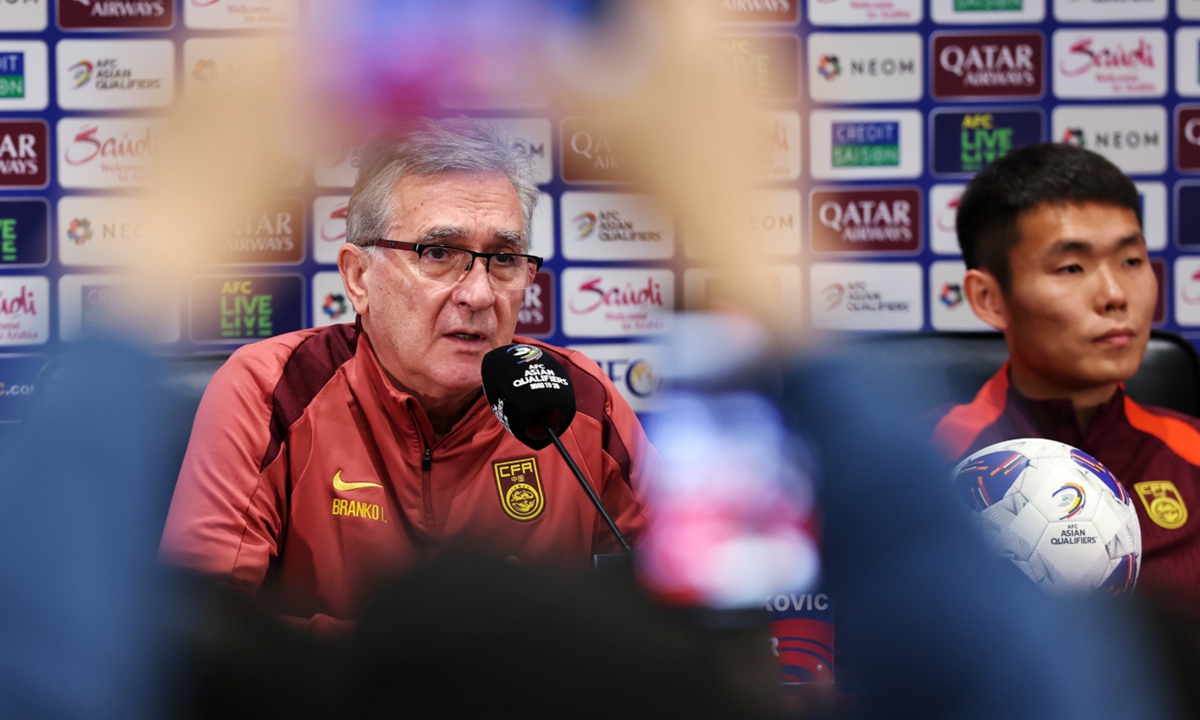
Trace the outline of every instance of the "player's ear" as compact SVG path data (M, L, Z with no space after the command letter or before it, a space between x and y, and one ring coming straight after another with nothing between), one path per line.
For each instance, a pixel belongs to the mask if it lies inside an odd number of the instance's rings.
M368 276L372 259L367 250L361 247L346 242L340 249L338 255L338 266L346 293L358 314L362 315L367 313L369 304L368 299Z
M966 298L976 316L989 325L1003 332L1007 330L1009 325L1009 316L1004 294L996 277L985 269L972 269L967 271L963 285Z

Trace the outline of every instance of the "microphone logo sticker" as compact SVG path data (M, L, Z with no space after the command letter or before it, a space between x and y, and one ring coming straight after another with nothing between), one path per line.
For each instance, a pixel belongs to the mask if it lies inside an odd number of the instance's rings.
M507 351L516 357L521 364L527 363L540 358L542 355L542 350L536 347L529 345L514 345Z
M519 387L528 386L529 390L550 389L557 390L570 385L568 379L557 374L554 370L540 363L527 366L523 377L512 380L512 387Z
M545 498L540 479L536 456L512 460L493 462L493 468L501 506L508 516L520 522L526 522L536 519L545 508Z

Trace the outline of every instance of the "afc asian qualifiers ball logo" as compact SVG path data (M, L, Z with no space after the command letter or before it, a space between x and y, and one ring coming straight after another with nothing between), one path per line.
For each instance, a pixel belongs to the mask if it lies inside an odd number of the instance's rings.
M520 522L529 522L540 516L545 506L545 498L540 479L536 456L511 460L493 462L493 469L499 495L501 507L508 516Z

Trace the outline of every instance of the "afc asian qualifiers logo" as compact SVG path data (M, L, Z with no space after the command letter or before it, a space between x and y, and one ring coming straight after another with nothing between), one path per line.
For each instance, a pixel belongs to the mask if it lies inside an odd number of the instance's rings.
M920 190L916 188L882 188L854 189L847 188L835 190L815 190L811 196L811 234L813 250L817 252L873 252L910 253L920 250L921 204Z
M171 0L57 0L57 15L59 28L66 30L160 30L173 28L175 2Z
M521 522L528 522L538 518L545 508L545 498L540 478L536 456L512 460L493 462L493 469L502 509L509 517Z
M1045 62L1044 38L1039 32L986 34L968 33L934 33L931 45L931 62L934 68L931 92L936 99L997 98L1040 98L1044 92Z
M935 111L931 120L933 135L933 174L941 176L970 175L977 173L989 164L1018 148L1045 141L1044 118L1040 109L1018 110L981 110L971 112Z
M1158 480L1135 483L1134 490L1141 500L1151 520L1161 527L1171 530L1180 528L1187 522L1188 516L1187 508L1180 493L1175 485L1170 480Z

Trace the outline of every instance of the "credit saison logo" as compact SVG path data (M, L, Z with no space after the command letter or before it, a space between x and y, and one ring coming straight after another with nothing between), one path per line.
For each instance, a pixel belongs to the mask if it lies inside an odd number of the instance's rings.
M833 168L848 167L873 167L888 166L895 167L900 165L900 126L898 122L833 122L831 126L832 142L832 164Z
M25 56L23 52L0 52L0 99L9 98L25 98Z
M205 277L193 279L191 292L192 324L192 338L198 342L222 342L255 340L299 329L302 324L303 281L300 277L279 275L250 277Z
M944 175L973 174L1017 148L1042 142L1044 138L1044 120L1041 110L1027 110L983 112L935 112L933 117L934 141L934 173Z
M1020 12L1023 8L1023 0L954 0L954 12Z
M918 188L814 190L811 199L813 221L811 233L814 252L913 252L919 250L921 197Z
M966 33L937 33L932 40L932 49L935 65L932 93L936 98L1001 97L1041 97L1044 86L1044 41L1041 33L1004 33L988 34Z

